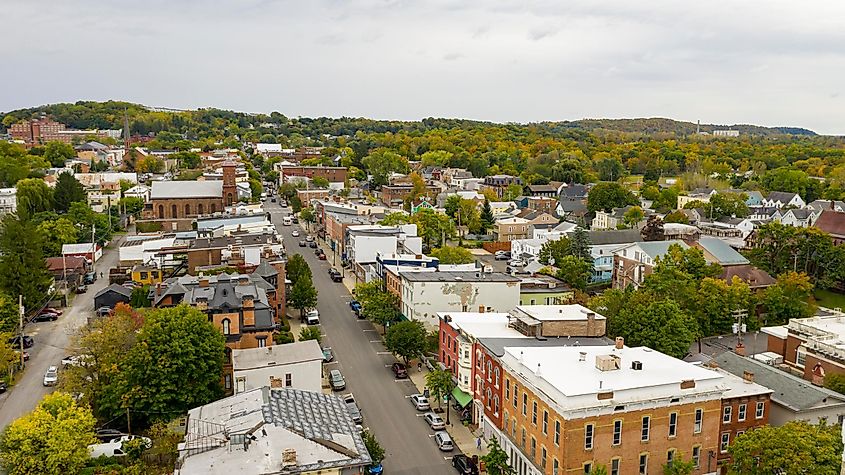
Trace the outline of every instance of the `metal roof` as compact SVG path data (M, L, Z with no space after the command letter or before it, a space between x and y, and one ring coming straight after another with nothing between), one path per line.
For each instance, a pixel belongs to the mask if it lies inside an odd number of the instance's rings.
M184 198L222 198L223 188L223 182L218 180L210 181L154 181L152 184L151 199Z

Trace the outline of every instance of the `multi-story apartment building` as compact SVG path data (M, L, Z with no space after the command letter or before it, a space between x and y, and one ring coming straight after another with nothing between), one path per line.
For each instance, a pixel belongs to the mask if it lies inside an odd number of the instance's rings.
M499 360L502 370L501 426L485 426L501 443L518 475L590 474L599 464L606 466L609 475L660 474L663 466L681 458L695 462L694 474L712 473L716 469L722 411L723 377L716 372L684 362L645 347L627 348L618 338L616 346L507 347Z
M718 467L727 467L731 460L728 450L731 443L739 436L750 430L769 424L769 419L772 390L754 382L754 374L748 371L744 372L743 377L738 377L727 371L717 368L717 372L724 377L724 381L729 389L722 395L721 421L719 431L719 448L717 458Z

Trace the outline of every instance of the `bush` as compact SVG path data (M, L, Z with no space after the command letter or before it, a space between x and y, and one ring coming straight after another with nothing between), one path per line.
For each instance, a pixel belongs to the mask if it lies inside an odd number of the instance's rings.
M147 233L158 232L162 230L162 223L158 222L136 222L136 231L139 233Z
M282 331L274 334L274 342L277 344L286 344L295 342L294 335L289 331Z

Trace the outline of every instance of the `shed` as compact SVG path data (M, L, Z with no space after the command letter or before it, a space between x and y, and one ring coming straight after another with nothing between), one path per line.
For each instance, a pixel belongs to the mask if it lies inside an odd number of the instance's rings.
M94 308L97 309L104 307L114 308L119 303L130 303L132 290L130 288L117 284L113 284L97 292L94 297Z

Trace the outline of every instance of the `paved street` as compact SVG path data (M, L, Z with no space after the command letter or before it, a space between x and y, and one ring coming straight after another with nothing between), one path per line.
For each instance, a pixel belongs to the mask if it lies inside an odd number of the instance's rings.
M118 260L117 249L124 236L115 236L115 240L104 252L102 257L95 265L97 273L102 272L105 278L99 279L92 285L88 286L88 290L85 294L75 295L70 307L63 309L64 313L55 322L30 323L25 328L25 334L32 336L35 341L34 346L28 350L30 357L23 376L14 387L0 397L0 431L17 418L32 410L45 394L52 392L56 388L43 386L43 376L50 365L60 366L60 361L66 354L66 349L70 342L75 331L87 321L87 317L93 313L93 296L108 284L108 269L116 265Z
M388 366L395 360L380 343L380 337L369 322L357 319L348 306L351 297L343 284L332 282L327 273L331 261L318 261L311 248L301 248L296 245L301 238L293 238L289 233L298 226L283 226L281 222L284 214L276 203L265 203L279 232L283 235L289 255L301 252L311 267L314 276L313 281L319 293L318 308L325 338L323 345L332 347L336 358L328 367L341 370L347 382L347 390L354 394L363 412L364 426L373 431L386 452L385 473L394 474L423 475L454 474L449 453L440 452L432 439L433 433L406 397L415 392L413 384L408 380L395 381Z

